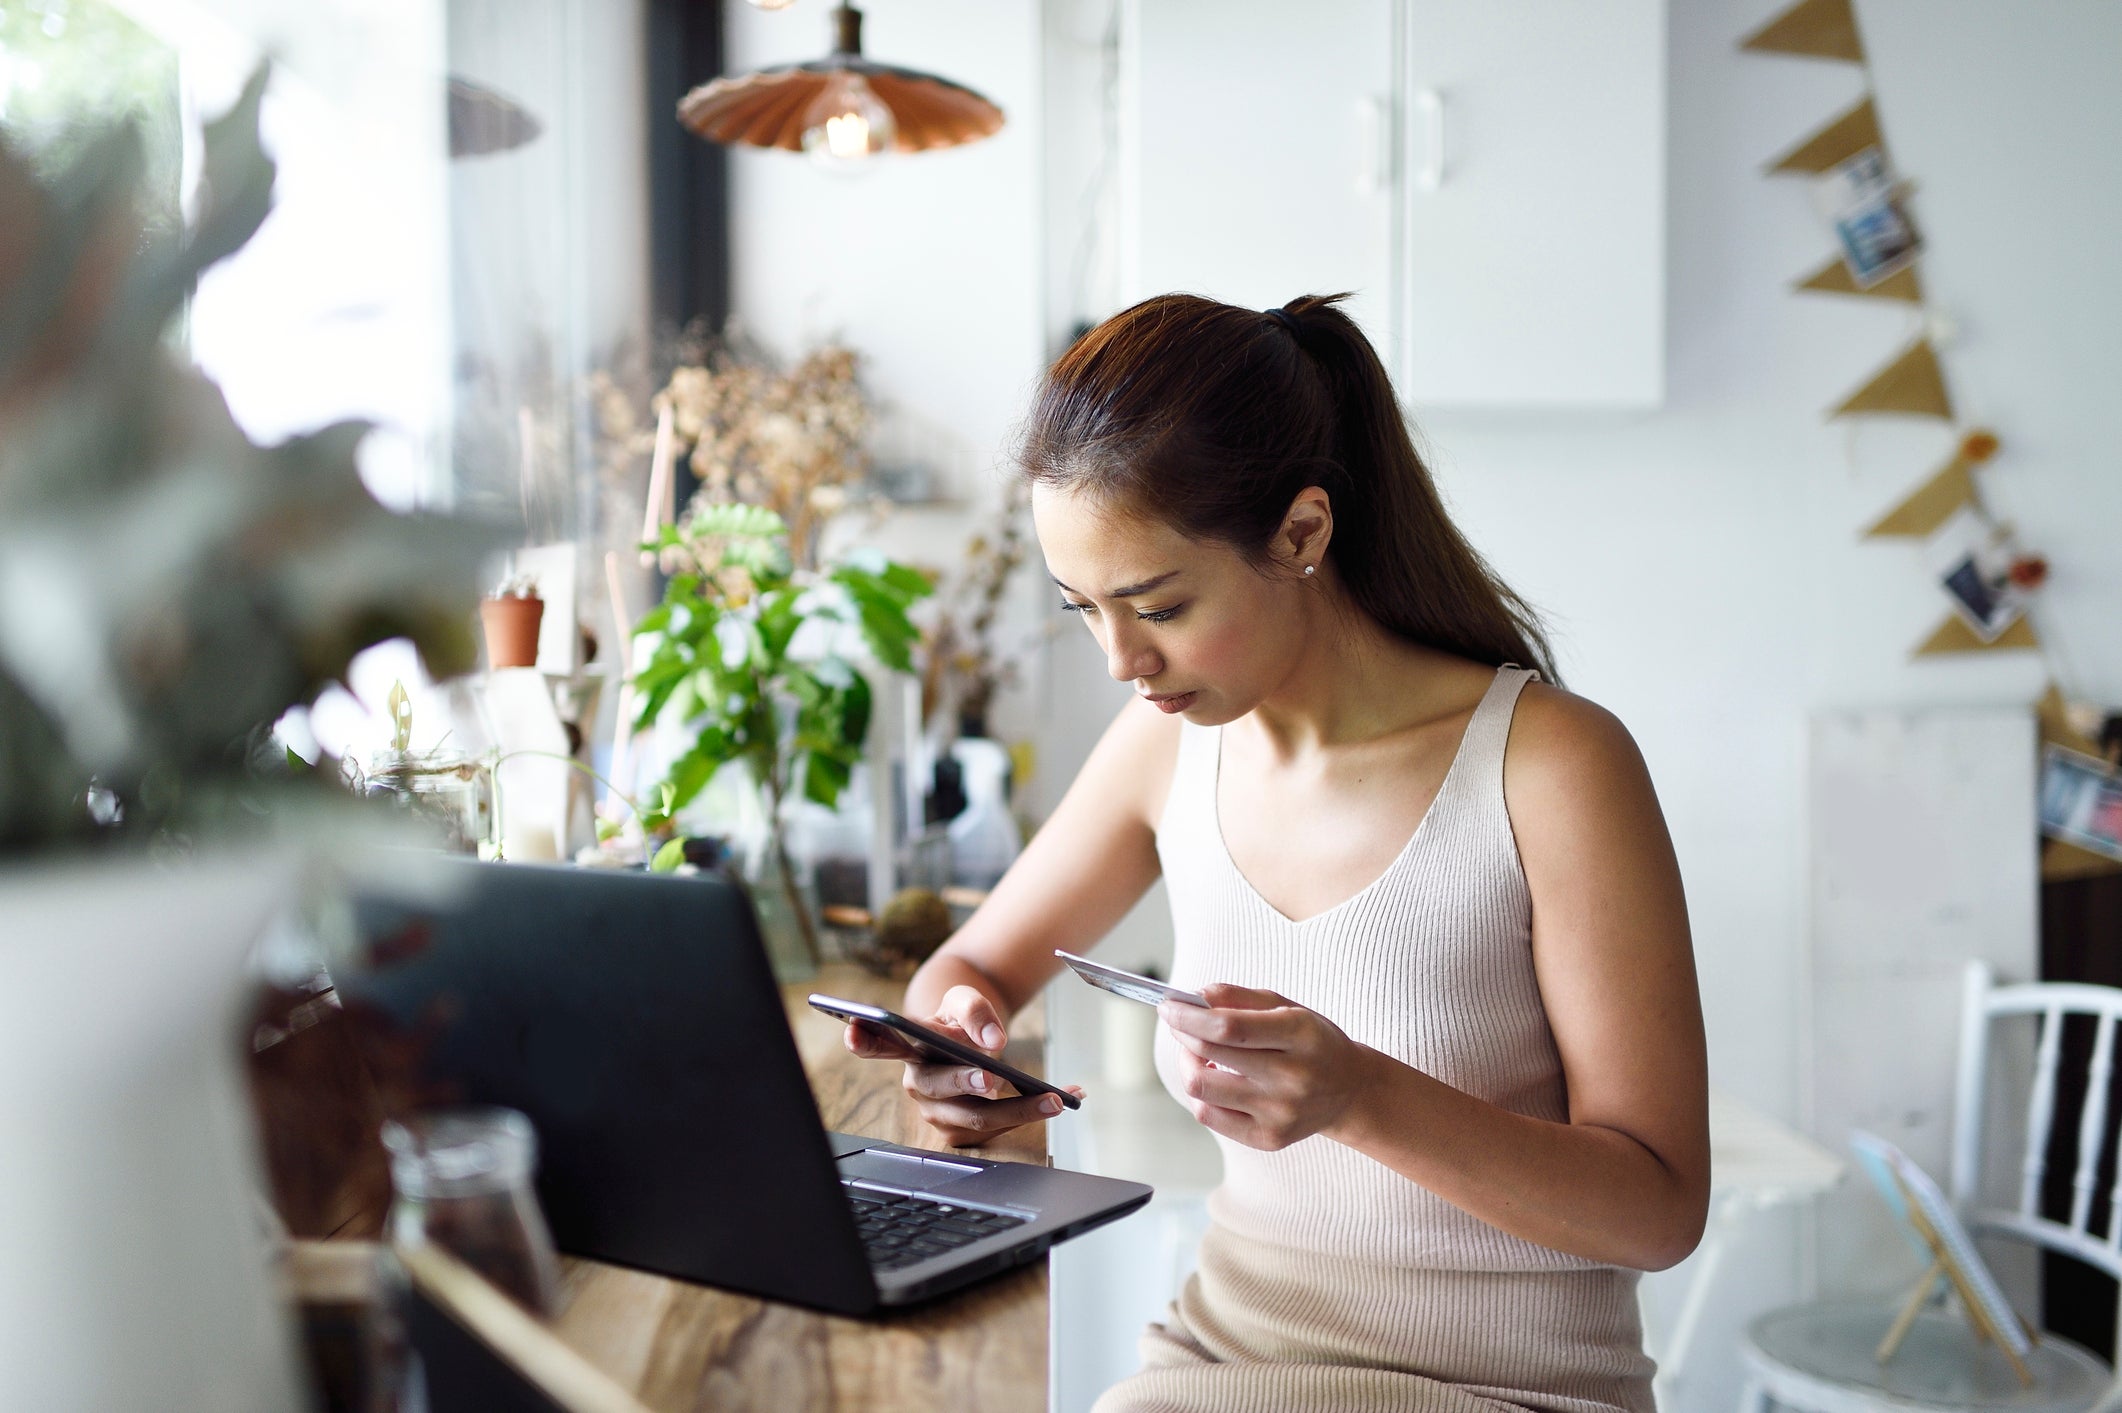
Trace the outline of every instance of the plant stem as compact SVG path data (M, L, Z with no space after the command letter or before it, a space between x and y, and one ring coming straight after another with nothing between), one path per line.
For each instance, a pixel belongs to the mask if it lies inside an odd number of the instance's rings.
M780 818L782 791L777 769L768 772L768 836L785 895L798 925L799 933L807 954L813 965L823 965L822 952L809 911L801 895L790 858L785 847Z
M642 822L645 844L648 832L643 813L638 804L609 780L589 766L571 755L529 748L495 754L488 768L493 815L489 836L497 858L505 860L501 842L503 837L503 811L500 766L510 760L525 756L560 760L607 788L613 798L625 805L638 822Z

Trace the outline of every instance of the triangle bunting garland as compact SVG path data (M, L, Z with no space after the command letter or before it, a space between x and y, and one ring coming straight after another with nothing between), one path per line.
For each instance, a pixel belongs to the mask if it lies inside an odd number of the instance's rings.
M2059 685L2051 680L2035 708L2040 739L2043 744L2054 744L2085 755L2099 757L2103 754L2098 743L2083 733L2071 722L2068 703Z
M1927 639L1914 650L1914 657L2018 649L2039 649L2040 643L2029 619L2022 615L1993 640L1985 642L1955 614L1944 619Z
M1741 42L1741 49L1862 63L1865 56L1849 0L1800 0Z
M1815 175L1826 172L1871 147L1884 147L1873 102L1867 98L1773 163L1768 170L1772 173L1799 173Z
M1851 274L1847 263L1841 256L1837 256L1794 287L1800 290L1897 300L1920 304L1923 296L1915 265L1911 264L1869 287L1858 286Z
M1927 416L1950 421L1954 413L1933 348L1927 339L1919 339L1862 387L1848 397L1829 414L1831 418L1863 413L1882 413Z
M1864 532L1866 538L1893 537L1927 537L1948 519L1962 506L1976 501L1971 462L1963 455L1956 455L1949 463Z
M1925 245L1902 207L1913 186L1896 176L1881 130L1853 0L1782 0L1785 7L1738 42L1742 50L1855 63L1865 70L1866 96L1765 166L1767 174L1807 176L1815 205L1832 228L1841 253L1792 283L1793 290L1898 302L1910 309L1920 330L1951 326L1931 316L1917 262ZM2000 651L2047 653L2026 606L2050 575L2045 555L2020 547L2009 524L2000 525L1985 509L1974 472L2000 450L1998 434L1986 427L1955 428L1959 438L1951 458L1865 528L1863 538L1923 539L1935 585L1954 606L1909 653L1914 660ZM2062 749L2106 760L2107 789L2122 771L2122 755L2102 751L2087 736L2074 707L2052 679L2037 706L2044 805L2038 874L2045 881L2122 875L2111 831L2082 836L2102 849L2080 847L2046 818L2051 751ZM1954 408L1935 346L1927 333L1918 336L1826 414L1830 420L1873 414L1917 416L1955 424Z

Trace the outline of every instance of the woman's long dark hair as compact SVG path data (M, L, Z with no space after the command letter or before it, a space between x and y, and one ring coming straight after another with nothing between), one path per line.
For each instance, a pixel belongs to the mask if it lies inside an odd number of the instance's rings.
M1318 484L1332 500L1334 528L1328 554L1359 609L1405 640L1491 665L1517 662L1555 681L1550 648L1537 616L1484 562L1449 519L1401 414L1386 371L1360 328L1337 305L1347 295L1303 296L1268 314L1176 293L1141 302L1091 329L1048 371L1025 428L1019 460L1029 480L1151 515L1191 538L1223 541L1259 565L1299 490Z

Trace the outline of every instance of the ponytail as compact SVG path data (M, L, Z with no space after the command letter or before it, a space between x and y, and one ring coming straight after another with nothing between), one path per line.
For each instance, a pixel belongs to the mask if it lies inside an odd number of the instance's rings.
M1222 541L1259 564L1297 493L1311 484L1328 491L1335 527L1327 553L1358 609L1404 640L1494 666L1515 661L1557 681L1549 647L1537 616L1485 563L1451 522L1417 451L1376 351L1339 304L1346 295L1304 296L1265 314L1190 295L1165 295L1134 305L1086 333L1048 372L1026 425L1019 461L1028 479L1148 513L1193 538Z

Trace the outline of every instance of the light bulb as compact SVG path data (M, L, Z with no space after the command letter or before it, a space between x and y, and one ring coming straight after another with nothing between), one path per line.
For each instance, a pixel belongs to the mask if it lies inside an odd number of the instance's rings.
M891 149L896 139L896 125L890 110L858 73L844 72L835 75L805 111L801 147L819 165L835 169L851 169L866 164L868 160Z
M749 0L752 5L762 10L775 11L787 8L795 2L795 0Z

